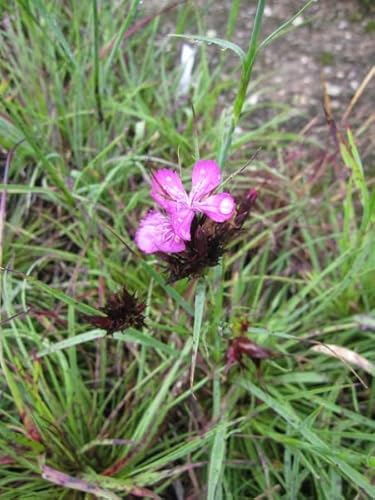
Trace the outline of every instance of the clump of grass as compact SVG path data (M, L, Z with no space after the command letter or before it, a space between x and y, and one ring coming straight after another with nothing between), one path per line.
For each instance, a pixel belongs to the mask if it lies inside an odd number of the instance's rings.
M365 32L368 33L372 34L375 33L375 22L374 20L370 20L366 23L365 28Z
M18 3L5 11L1 34L2 68L0 142L7 151L21 140L2 184L2 247L0 364L1 368L0 489L2 498L84 498L88 495L106 498L140 497L233 498L351 498L357 495L374 496L374 398L372 333L374 329L374 188L361 160L358 146L368 129L344 133L328 113L330 143L282 128L294 112L270 102L271 117L256 130L246 124L253 110L247 99L249 85L257 86L253 71L256 55L290 27L291 20L266 38L261 33L264 2L260 0L249 45L245 51L220 38L211 43L227 49L217 66L211 65L203 32L204 16L186 3L170 8L177 35L196 29L200 43L189 97L178 101L175 94L181 72L177 63L180 41L164 37L165 13L143 14L139 0L122 4L99 2L45 5L41 2ZM259 189L257 207L245 230L229 245L228 254L199 281L184 278L172 286L154 260L138 254L132 240L140 218L149 205L148 184L152 168L192 164L197 157L218 157L227 175L241 169L261 145L263 149L249 167L233 177L231 191L241 193L253 186ZM87 326L86 317L99 315L107 296L126 286L145 302L145 324L107 335L103 329ZM237 337L246 338L270 354L257 367L247 355L228 369L228 351ZM311 348L318 344L343 347L361 355L370 364L353 366L346 352L333 349L330 357ZM222 109L216 98L241 79L235 99ZM232 2L225 33L233 34L240 2ZM233 53L240 63L226 79L219 78Z
M330 52L324 51L320 53L319 57L319 61L322 65L326 66L330 66L333 65L334 61L334 55Z

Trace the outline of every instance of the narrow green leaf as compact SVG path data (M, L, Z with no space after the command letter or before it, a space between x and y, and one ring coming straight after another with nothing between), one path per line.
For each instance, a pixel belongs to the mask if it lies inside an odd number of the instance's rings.
M191 316L195 315L194 314L193 310L189 303L177 292L175 288L167 284L163 276L159 273L150 265L146 262L142 260L142 266L147 272L155 281L158 284L163 288L167 295L175 300L177 304L181 307Z
M341 456L340 452L335 452L335 450L325 442L310 428L300 419L298 415L294 412L283 402L277 400L268 394L248 380L241 380L240 385L250 391L254 396L262 401L285 420L291 426L303 436L305 440L313 445L315 449L315 453L329 463L334 464L349 478L352 480L371 497L375 497L375 487L372 486L365 477L347 463Z
M6 190L8 195L9 194L27 194L31 193L36 194L45 194L49 195L54 194L54 191L51 189L35 186L31 186L15 184L11 184L7 185L3 184L0 184L0 190Z
M190 377L190 383L191 387L193 386L197 353L198 353L199 342L201 330L203 315L205 300L205 283L203 278L198 281L197 286L195 298L194 318L193 335L193 342L192 363Z
M113 339L136 343L162 351L174 356L178 355L178 351L172 347L162 342L143 332L141 332L131 328L129 328L123 333L117 332L113 335Z
M250 80L254 63L256 58L257 53L258 41L260 34L266 0L258 0L257 8L254 21L254 24L249 45L243 64L243 69L241 75L240 82L235 102L234 101L233 112L234 125L236 125L239 119L243 106L246 97L246 93Z
M221 425L217 427L211 451L208 474L208 487L207 500L216 500L220 494L222 478L222 472L226 448L226 439L227 427L223 421Z
M258 52L259 51L271 44L281 36L287 32L290 28L295 29L292 25L293 21L305 11L311 4L315 2L315 0L309 0L297 13L284 23L272 33L261 42L258 48Z
M36 288L38 288L50 296L68 305L72 305L79 311L84 314L93 315L98 315L102 314L102 312L86 304L81 303L74 299L70 296L61 291L51 287L40 281L33 278L29 278L28 281L32 283Z
M77 64L73 53L69 45L57 20L48 8L46 3L39 0L34 0L38 10L38 18L34 15L30 8L29 2L22 2L25 12L28 16L43 33L46 39L49 39L49 43L54 44L70 63L74 66ZM50 35L54 38L52 40Z
M135 17L140 0L132 0L127 8L128 13L123 22L122 25L115 38L112 46L111 51L108 57L105 66L103 87L105 83L105 79L107 75L110 70L112 63L117 54L119 50L125 34L127 30L130 26Z
M97 329L81 334L75 336L61 341L53 344L39 351L37 354L38 357L43 357L47 355L79 345L94 340L105 337L106 336L106 332L100 329Z
M197 35L188 35L174 34L170 34L169 37L181 38L189 40L196 42L201 42L206 43L209 45L215 45L219 46L223 51L228 49L232 51L237 55L238 55L242 62L245 58L245 54L243 50L236 44L223 39Z
M0 115L0 144L4 149L9 150L13 148L16 144L20 143L18 149L22 151L27 154L32 154L33 150L27 141L23 141L24 135L11 121Z
M156 395L144 412L140 421L132 437L133 440L138 441L142 440L145 436L147 432L148 439L151 439L152 435L156 432L158 423L163 416L163 411L161 408L169 392L171 384L176 380L176 376L182 362L191 350L192 340L188 339L178 359L174 361L174 363L171 369L165 377Z
M233 105L233 110L230 123L226 131L217 156L218 162L222 168L230 151L234 131L239 120L246 97L247 89L251 78L252 70L256 57L257 52L258 40L260 33L263 17L265 4L265 0L258 0L253 29L251 35L248 49L244 58L242 58L242 71L235 101Z

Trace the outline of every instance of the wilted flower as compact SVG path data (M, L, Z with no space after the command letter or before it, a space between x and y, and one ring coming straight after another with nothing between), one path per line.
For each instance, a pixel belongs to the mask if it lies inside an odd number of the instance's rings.
M274 357L274 353L271 351L257 344L244 336L240 336L233 339L228 349L226 354L227 362L227 368L230 368L233 364L237 363L241 363L243 355L249 357L258 367L260 360Z
M141 329L144 325L144 311L146 306L143 302L138 302L135 295L128 292L124 286L121 292L111 295L108 300L106 305L101 310L106 316L85 316L86 321L98 328L104 329L110 334L131 327Z

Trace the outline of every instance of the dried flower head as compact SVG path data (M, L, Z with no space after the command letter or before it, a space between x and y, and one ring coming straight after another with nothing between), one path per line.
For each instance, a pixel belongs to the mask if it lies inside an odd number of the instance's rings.
M144 326L144 312L146 305L143 303L137 301L135 294L130 294L124 287L120 293L113 294L109 297L106 305L101 310L106 316L86 316L85 319L94 326L105 330L110 334L123 330L129 327L140 329Z
M184 243L186 247L184 251L177 253L158 253L159 258L166 264L166 268L169 274L169 281L173 282L188 276L198 276L208 267L217 265L228 243L237 235L240 230L256 200L257 194L256 189L251 189L240 201L236 210L231 219L223 223L217 223L205 216L195 216L191 226L191 240Z

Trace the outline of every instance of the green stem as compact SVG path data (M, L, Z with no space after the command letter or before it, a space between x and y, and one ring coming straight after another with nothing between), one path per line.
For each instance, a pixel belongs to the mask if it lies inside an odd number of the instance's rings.
M98 38L99 40L98 19L97 4L97 0L93 0L93 12L94 34L94 89L97 111L99 123L103 122L104 118L102 108L101 94L100 87L99 62L99 45Z
M259 0L258 4L252 33L249 46L243 66L238 93L234 104L233 113L234 125L237 125L243 106L246 96L246 94L257 52L258 40L260 33L266 0Z
M198 280L195 297L194 314L193 339L192 366L191 365L190 384L192 388L194 380L195 369L200 337L203 316L205 300L205 290L206 290L204 278L201 278Z
M233 111L230 124L218 156L218 162L220 166L223 166L227 158L231 144L234 130L238 123L242 111L246 96L247 90L251 77L253 66L256 58L258 46L258 41L261 29L266 0L258 0L258 3L255 17L253 30L251 36L248 49L243 63L239 87L233 107Z
M127 30L133 21L136 15L137 10L140 0L132 0L128 8L128 12L121 27L114 40L112 46L110 53L105 64L104 75L104 80L103 84L105 84L114 59L117 55L120 49L121 43L123 42L124 36Z

